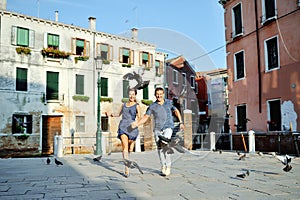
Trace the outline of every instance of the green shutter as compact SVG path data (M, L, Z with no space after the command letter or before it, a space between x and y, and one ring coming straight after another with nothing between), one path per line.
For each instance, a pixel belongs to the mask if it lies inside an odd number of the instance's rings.
M129 85L129 81L127 80L123 80L123 98L129 98L128 91Z
M59 36L58 35L48 34L48 46L53 46L58 47L59 45Z
M148 53L144 53L143 52L142 57L143 60L147 60L148 62Z
M27 69L21 68L17 68L16 79L16 90L19 91L27 91Z
M148 92L149 94L148 89L148 85L147 87L143 89L143 99L149 99L149 97Z
M108 95L108 78L105 78L101 77L101 96L103 96L107 97Z
M108 45L102 44L101 45L101 51L109 52L108 51Z
M47 72L46 89L46 99L49 100L58 100L59 84L59 73L57 72Z
M84 75L76 75L76 94L83 95L84 95Z
M123 49L123 54L124 56L128 56L129 58L130 53L129 49Z
M81 47L84 48L84 40L76 40L76 45L77 47Z
M29 46L29 30L27 29L22 28L18 27L17 32L17 45L24 46Z

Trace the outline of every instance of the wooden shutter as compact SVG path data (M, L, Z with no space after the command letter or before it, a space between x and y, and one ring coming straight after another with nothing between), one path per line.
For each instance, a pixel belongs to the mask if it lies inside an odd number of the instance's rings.
M134 50L130 50L130 55L129 60L130 58L130 64L132 64L133 66L134 62Z
M59 73L57 72L47 72L46 89L46 99L49 100L58 100L59 88Z
M108 94L108 78L105 78L101 77L101 96L106 96L107 98Z
M71 50L74 55L76 55L76 38L72 38L71 46Z
M123 48L120 47L119 50L119 62L122 63L123 63Z
M107 59L112 61L113 59L113 46L111 45L109 45L109 49L108 56L110 57Z
M84 56L90 56L90 42L85 40L84 51Z
M96 43L96 58L100 56L101 56L101 44L100 43Z
M46 31L44 34L44 38L43 45L44 43L43 47L46 48L48 47L48 34Z
M148 67L152 68L153 66L153 54L149 54Z
M123 80L123 98L129 98L128 91L129 85L129 81L127 80Z
M139 65L142 66L142 60L143 52L139 52Z
M84 95L84 75L80 75L76 74L76 94L83 95Z
M16 26L12 26L11 37L11 44L13 45L17 45L17 27Z
M16 77L16 91L27 91L27 69L21 68L17 68Z
M35 31L33 30L29 30L29 46L30 48L34 48L35 42Z

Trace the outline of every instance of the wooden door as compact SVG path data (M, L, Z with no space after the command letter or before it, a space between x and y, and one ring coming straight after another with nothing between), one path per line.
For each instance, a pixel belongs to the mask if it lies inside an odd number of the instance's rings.
M57 135L61 135L61 116L43 116L42 121L42 154L45 155L49 155L54 153L54 136Z

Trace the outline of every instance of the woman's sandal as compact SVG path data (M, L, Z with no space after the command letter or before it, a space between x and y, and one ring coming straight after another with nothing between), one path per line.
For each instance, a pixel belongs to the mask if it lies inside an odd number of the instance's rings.
M127 178L131 175L130 174L129 172L125 172L124 175L125 178Z

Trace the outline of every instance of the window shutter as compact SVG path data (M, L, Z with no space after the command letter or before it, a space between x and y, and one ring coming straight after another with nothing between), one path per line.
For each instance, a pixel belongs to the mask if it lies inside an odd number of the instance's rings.
M107 59L112 61L113 59L113 48L110 44L109 47L109 52L108 56L109 54L109 59Z
M85 41L84 54L84 56L90 56L90 42L89 41Z
M130 64L132 64L133 66L134 62L134 50L130 50Z
M100 43L96 43L96 57L102 56L101 55L101 44Z
M34 48L35 40L35 31L33 30L29 30L29 46L30 48Z
M128 90L129 88L129 81L127 80L123 80L123 98L129 98Z
M17 68L16 79L16 90L19 91L27 91L27 69L21 68Z
M84 95L84 75L80 75L76 74L76 94L83 95Z
M143 52L139 52L139 65L142 66L142 60Z
M17 45L17 27L16 26L12 26L11 37L11 44L13 45Z
M148 63L148 67L152 68L153 66L153 54L148 54L150 55L149 58Z
M59 73L57 72L47 72L47 76L46 93L46 99L49 100L58 100L59 88Z
M42 47L47 48L48 46L48 34L46 31L44 34L44 46Z
M101 96L106 96L107 98L108 94L108 78L105 78L101 77Z
M123 48L120 47L119 50L119 62L122 63L123 61Z
M160 62L159 67L159 73L162 74L163 74L163 62Z
M73 54L76 54L76 38L72 38L71 46L71 50Z
M149 94L148 90L148 86L144 88L143 91L143 99L149 99L149 95L147 94Z

